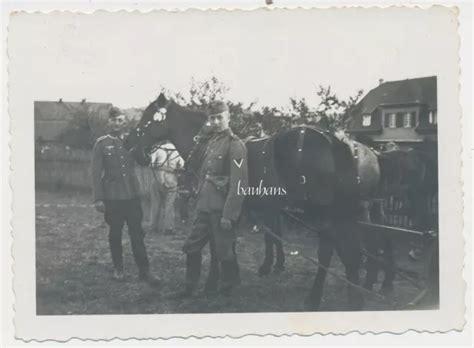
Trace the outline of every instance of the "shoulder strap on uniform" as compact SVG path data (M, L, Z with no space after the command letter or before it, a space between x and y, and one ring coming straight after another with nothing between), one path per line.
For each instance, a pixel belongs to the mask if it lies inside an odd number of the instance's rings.
M97 137L96 143L97 143L107 138L108 137L110 136L107 134L102 136L98 138Z

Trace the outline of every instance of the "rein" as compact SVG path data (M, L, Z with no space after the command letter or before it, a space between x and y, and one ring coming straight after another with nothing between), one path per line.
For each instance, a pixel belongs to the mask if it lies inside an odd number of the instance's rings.
M164 167L167 162L169 165L169 161L173 160L179 157L180 157L180 155L177 151L176 149L171 149L161 148L162 144L158 144L160 145L155 145L151 148L150 153L152 153L160 149L166 152L166 156L162 163L158 165L154 166L152 163L152 167L159 168ZM171 156L174 152L175 154L172 158Z

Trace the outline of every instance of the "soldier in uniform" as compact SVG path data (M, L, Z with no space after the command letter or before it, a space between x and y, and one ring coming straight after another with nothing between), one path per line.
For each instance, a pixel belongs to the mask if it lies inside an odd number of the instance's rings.
M193 295L197 287L201 269L201 251L206 244L210 243L211 261L209 274L204 291L209 294L214 293L218 290L218 280L222 281L219 291L225 295L230 295L234 285L240 283L240 278L235 249L236 236L234 229L240 214L244 196L238 194L237 187L247 187L247 151L243 142L229 129L229 120L230 116L228 107L225 103L217 101L210 104L208 119L212 127L213 134L208 143L203 159L199 180L196 208L196 218L192 232L185 243L183 250L186 254L186 280L185 289L179 293L177 297L185 297Z
M94 199L94 203L96 210L104 214L105 221L109 226L109 243L114 269L114 279L123 280L122 239L122 230L125 222L127 224L134 258L139 270L139 279L147 282L151 285L157 285L159 281L150 274L148 257L144 243L144 233L142 227L142 210L139 195L139 183L134 171L135 162L132 156L124 146L123 142L126 128L126 118L117 108L112 108L109 113L108 125L110 130L108 134L97 139L93 149L92 172Z

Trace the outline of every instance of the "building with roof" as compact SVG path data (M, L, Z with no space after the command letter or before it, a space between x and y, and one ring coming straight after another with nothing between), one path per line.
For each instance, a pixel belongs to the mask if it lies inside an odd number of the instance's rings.
M437 142L437 80L436 76L425 77L395 81L381 82L377 87L373 89L355 106L350 115L347 131L353 138L363 137L370 139L374 144L381 145L390 142L395 142L401 147L416 147L417 144L429 142Z
M84 100L80 102L66 102L60 99L57 101L34 101L34 108L35 132L35 140L39 140L50 142L56 141L59 135L63 133L69 126L71 121L75 118L84 115L88 118L89 126L93 133L94 127L100 123L100 120L106 120L110 109L113 105L110 103L102 103L88 102Z

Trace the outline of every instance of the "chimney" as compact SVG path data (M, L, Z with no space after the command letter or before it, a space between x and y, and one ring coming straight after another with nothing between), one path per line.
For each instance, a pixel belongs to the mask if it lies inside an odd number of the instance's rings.
M379 85L380 85L384 83L384 79L380 78L379 79Z

